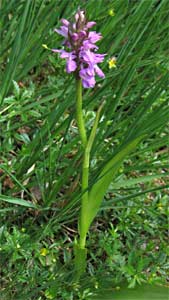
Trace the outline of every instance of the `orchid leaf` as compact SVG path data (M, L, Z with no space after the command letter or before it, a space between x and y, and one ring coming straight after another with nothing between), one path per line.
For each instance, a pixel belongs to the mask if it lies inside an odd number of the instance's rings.
M84 235L85 234L86 234L90 226L100 207L102 201L107 191L109 186L119 169L124 160L128 155L131 152L135 149L143 137L141 136L142 137L138 137L124 146L109 162L105 165L100 174L99 178L96 182L91 189L89 193L88 205L86 207L86 221L84 225L82 230Z

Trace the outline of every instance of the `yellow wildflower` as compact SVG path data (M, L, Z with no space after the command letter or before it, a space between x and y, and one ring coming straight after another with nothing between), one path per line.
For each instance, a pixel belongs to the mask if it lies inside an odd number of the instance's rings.
M115 14L114 9L109 9L108 14L113 17Z
M47 248L42 248L40 251L40 255L42 256L46 256L49 252Z
M116 57L112 57L108 62L109 66L109 69L114 68L116 68L116 61L117 61Z

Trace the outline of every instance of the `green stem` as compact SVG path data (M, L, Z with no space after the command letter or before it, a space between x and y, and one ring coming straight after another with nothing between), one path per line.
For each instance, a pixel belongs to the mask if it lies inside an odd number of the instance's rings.
M75 248L75 265L77 273L77 278L80 278L81 274L85 271L86 263L86 237L87 233L86 228L86 218L88 211L87 212L88 206L88 201L89 197L88 192L89 170L90 154L96 133L97 128L99 120L100 114L103 105L102 103L97 112L93 127L90 134L88 141L87 138L83 116L82 105L82 84L80 79L76 79L76 91L77 95L76 102L76 118L80 137L83 148L83 154L82 177L82 193L81 208L79 222L79 243L76 243Z
M76 118L80 137L81 141L84 151L83 157L82 176L82 194L83 192L81 204L80 220L79 229L80 239L79 244L80 248L84 249L85 248L86 238L86 234L84 235L81 230L83 226L85 219L84 221L85 215L85 208L87 204L88 198L88 190L87 192L88 186L88 182L89 162L89 155L87 151L86 150L87 138L84 121L83 117L82 102L82 84L81 79L77 79L76 82L76 91L77 95L76 104Z
M80 137L81 138L82 146L85 148L87 141L87 137L84 123L82 107L82 84L81 79L77 79L76 82L76 118L79 131Z
M88 187L89 169L89 164L90 154L87 147L86 146L84 153L83 159L82 174L82 199L81 203L80 220L80 240L79 242L80 248L84 249L85 248L86 240L86 232L83 230L85 222L87 208L88 200Z
M79 242L80 248L84 249L85 248L86 240L86 234L87 236L86 227L86 214L88 213L87 209L89 197L88 194L88 185L89 171L90 153L92 148L96 133L100 116L100 114L104 104L104 102L103 102L98 109L92 129L88 140L85 148L83 160L82 175L82 193L83 191L82 199L80 217L80 240Z

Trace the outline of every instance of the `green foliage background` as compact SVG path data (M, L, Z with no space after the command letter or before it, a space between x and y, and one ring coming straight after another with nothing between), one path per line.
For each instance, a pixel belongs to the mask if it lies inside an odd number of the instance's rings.
M167 36L169 26L167 21L169 5L167 0L113 1L103 0L93 1L65 1L54 0L44 1L40 0L28 1L5 0L0 2L0 63L0 98L1 102L0 113L0 199L1 203L0 214L1 286L3 299L87 299L102 283L101 275L112 280L112 286L118 285L125 280L132 288L135 284L144 282L165 284L167 264L167 243L166 239L168 186L167 181L168 155L167 151L168 89L167 90L169 64L167 60L168 45ZM64 72L64 63L58 56L43 48L41 44L46 44L51 48L58 48L61 44L61 38L52 30L59 26L59 21L62 17L69 18L79 6L86 9L89 19L97 22L96 31L100 31L104 38L99 42L100 53L108 53L102 67L106 75L106 80L99 80L94 90L84 90L84 110L88 132L91 128L96 110L102 100L106 101L92 153L90 176L90 186L98 182L99 175L105 164L130 142L140 136L144 137L135 151L125 159L122 167L115 177L105 197L97 219L93 224L88 243L90 250L88 254L88 276L82 279L81 287L72 286L71 278L72 262L72 244L77 231L77 220L81 198L79 178L82 154L75 119L75 89L74 78ZM117 56L117 69L108 69L108 59L113 56ZM115 15L111 16L109 11L114 8Z

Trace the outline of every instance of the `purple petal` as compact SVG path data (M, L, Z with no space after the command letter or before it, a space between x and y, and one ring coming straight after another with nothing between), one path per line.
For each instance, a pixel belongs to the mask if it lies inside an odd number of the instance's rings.
M96 26L96 22L92 21L90 23L89 21L86 25L87 30L88 29L94 26L95 24Z
M72 60L76 58L76 55L72 52L68 52L64 50L58 50L60 51L57 51L61 53L60 57L63 58L68 58L72 59Z
M62 25L60 29L55 29L54 31L63 36L67 38L68 36L68 27L64 26L63 26Z
M82 38L86 37L87 34L86 31L83 30L79 32L79 37Z
M84 40L82 44L83 46L80 48L84 50L92 49L96 49L97 51L98 47L97 46L93 44L88 40Z
M63 58L69 58L70 54L71 53L64 51L66 50L61 50L59 51L60 53L60 57Z
M101 69L96 65L94 67L95 71L99 77L104 78L105 76Z
M92 43L96 43L98 41L102 38L102 35L99 33L94 32L96 31L92 31L90 32L89 33L88 38Z
M81 76L83 86L86 88L94 87L95 85L94 70L94 69L90 67L86 68L83 68L83 65L81 65L81 69L79 73L80 78Z
M83 65L81 65L81 69L79 73L80 77L83 78L93 77L95 73L94 72L94 68L90 67L86 68L83 67Z
M67 61L66 68L67 73L70 73L76 70L77 66L76 62L73 60L69 58Z
M68 25L71 23L69 21L65 19L61 19L62 24L68 27Z
M52 49L53 53L54 52L60 53L60 50L56 49Z
M61 50L56 49L52 49L53 53L54 52L60 53L60 57L64 59L66 59L66 69L67 73L70 73L76 70L77 66L77 65L74 59L76 59L76 55L72 52L66 52L66 51L61 49Z
M92 53L89 49L87 50L81 50L79 54L79 55L82 60L83 61L87 63L94 64L95 62L94 57L94 53Z
M95 54L94 52L94 58L96 63L100 63L103 62L104 58L106 55L107 54Z
M86 50L82 48L82 49L79 54L80 57L83 62L93 65L92 64L94 65L103 61L104 60L104 56L107 54L97 54L93 52L88 49Z
M94 87L96 82L95 81L94 77L86 79L82 79L82 84L84 88L93 88Z
M79 37L77 33L73 33L71 37L73 40L73 41L77 41Z

